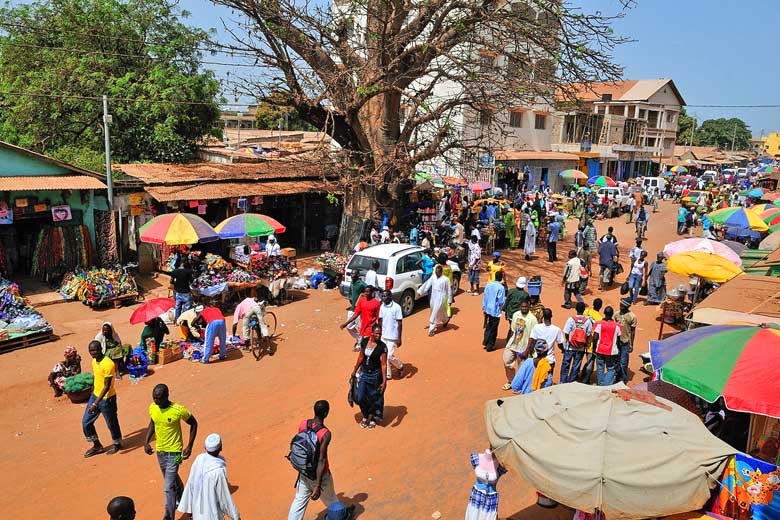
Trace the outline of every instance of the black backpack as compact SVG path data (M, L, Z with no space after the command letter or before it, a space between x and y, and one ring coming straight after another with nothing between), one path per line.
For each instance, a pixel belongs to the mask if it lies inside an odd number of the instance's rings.
M295 470L301 473L311 480L316 479L316 472L319 459L320 446L316 433L324 427L321 423L312 428L312 420L307 420L306 425L306 429L298 433L292 438L290 446L290 452L286 457L290 462Z

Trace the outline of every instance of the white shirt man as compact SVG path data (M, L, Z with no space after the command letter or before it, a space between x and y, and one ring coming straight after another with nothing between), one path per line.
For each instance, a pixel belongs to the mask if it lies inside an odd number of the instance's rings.
M402 321L403 317L402 310L399 304L393 301L391 291L385 290L382 294L382 304L379 311L379 319L382 329L382 340L385 344L387 348L387 378L392 379L391 366L395 366L401 374L403 371L403 362L395 354L396 349L401 346L402 328Z
M540 339L544 340L548 344L547 359L552 366L555 364L555 347L563 347L563 335L560 328L550 323L549 319L547 319L547 314L550 309L544 309L545 319L542 323L535 325L531 332L531 339L534 341Z
M212 433L205 439L205 447L207 452L197 456L191 468L188 480L178 507L178 512L191 513L193 520L202 520L223 519L226 515L233 520L239 520L239 513L231 496L226 475L226 464L224 458L219 455L222 448L221 439L218 434Z
M384 244L385 243L389 243L390 241L390 235L388 226L384 226L380 234L380 242Z
M281 256L281 249L279 244L278 244L274 235L269 235L266 246L266 253L268 257Z

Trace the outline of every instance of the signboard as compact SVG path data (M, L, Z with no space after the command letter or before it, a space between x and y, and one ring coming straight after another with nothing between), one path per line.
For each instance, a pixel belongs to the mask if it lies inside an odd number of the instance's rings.
M481 153L478 157L478 168L493 168L495 164L495 156L490 153Z
M52 206L52 217L54 222L60 222L73 220L72 219L71 207L68 205L59 205L57 206Z

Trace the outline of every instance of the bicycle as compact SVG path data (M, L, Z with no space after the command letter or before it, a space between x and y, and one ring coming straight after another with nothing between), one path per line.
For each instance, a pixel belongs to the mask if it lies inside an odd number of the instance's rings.
M263 315L263 322L269 334L264 335L260 324L256 318L251 320L249 324L250 330L250 334L248 342L249 349L258 362L266 353L272 356L276 351L276 347L273 341L277 326L277 319L274 313L266 310Z

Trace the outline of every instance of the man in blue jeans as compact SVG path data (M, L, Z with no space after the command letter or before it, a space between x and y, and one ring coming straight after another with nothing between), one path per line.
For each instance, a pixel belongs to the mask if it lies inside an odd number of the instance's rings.
M180 261L180 264L171 272L171 282L173 286L175 299L175 319L178 319L181 313L192 308L193 300L190 287L193 280L193 272L189 260L185 259Z
M628 385L628 372L629 356L632 350L637 323L637 319L634 313L630 311L632 301L629 297L621 299L619 312L615 317L615 321L620 325L621 333L618 339L619 361L617 376L616 380L621 380Z
M174 520L177 505L183 493L184 485L178 474L179 465L190 456L197 433L198 423L192 414L183 406L169 401L169 390L166 384L159 384L154 387L152 394L153 402L149 407L150 420L144 444L144 450L149 456L155 452L150 445L153 434L156 438L156 446L158 463L164 478L164 520ZM181 427L182 419L190 426L188 445L184 447Z
M597 323L593 331L594 338L592 343L595 345L597 377L599 386L609 386L615 383L616 371L618 368L619 354L618 345L619 338L622 333L620 325L613 319L614 311L611 306L607 306L604 310L604 319Z
M576 381L587 345L592 333L593 325L592 321L589 317L584 315L586 307L585 302L577 302L575 306L576 311L576 315L568 318L563 328L564 338L564 353L561 367L560 384Z
M88 346L88 350L92 358L92 366L94 378L93 392L88 401L82 420L83 432L87 441L93 443L92 447L85 452L84 456L87 458L102 452L103 447L99 440L94 424L102 413L110 432L113 444L105 453L109 455L116 453L121 449L122 434L118 420L116 391L114 386L115 364L111 358L103 354L101 342L91 341Z

